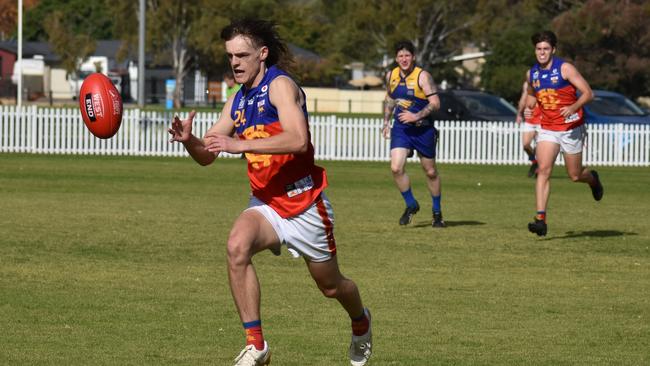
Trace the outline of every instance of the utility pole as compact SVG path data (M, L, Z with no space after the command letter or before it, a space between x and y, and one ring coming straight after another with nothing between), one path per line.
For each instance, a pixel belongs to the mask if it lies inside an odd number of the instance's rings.
M17 107L20 109L22 105L22 20L23 15L22 11L23 7L23 0L18 0L18 42L17 57L18 71L17 94Z
M145 103L145 33L146 15L145 17L146 9L145 0L139 0L139 31L138 64L138 96L137 98L139 107L144 107Z

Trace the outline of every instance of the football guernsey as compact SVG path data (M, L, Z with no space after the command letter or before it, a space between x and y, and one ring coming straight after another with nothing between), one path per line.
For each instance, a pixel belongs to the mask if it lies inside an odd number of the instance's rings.
M419 67L415 67L410 74L404 77L400 76L400 67L395 67L390 74L389 85L389 96L397 102L394 112L394 121L393 128L404 130L418 128L416 124L407 124L401 123L398 119L398 115L403 111L408 111L414 113L421 111L429 102L424 92L421 88L418 82L420 74L423 70Z
M248 175L252 192L254 196L271 207L283 218L288 218L301 213L319 198L321 192L328 185L325 170L314 163L314 148L310 141L307 151L301 154L267 154L245 153L248 164ZM237 92L230 112L238 138L249 140L271 137L282 132L277 110L270 102L269 91L271 82L279 77L289 77L287 73L272 65L268 70L258 86L249 89L244 86ZM303 105L303 113L307 119L307 108ZM300 90L304 97L304 92Z
M564 62L561 58L553 57L550 68L546 69L542 69L539 64L535 64L530 70L529 78L534 91L538 104L541 108L541 124L543 129L555 131L566 131L576 128L584 123L582 107L570 116L565 117L560 114L560 108L574 104L577 100L576 88L572 84L562 77L561 71L561 67Z
M391 72L389 80L389 86L388 93L389 97L395 100L397 104L394 110L394 122L391 131L391 138L390 149L401 148L416 150L421 156L432 159L435 158L436 152L437 132L429 118L426 118L416 124L410 123L403 123L399 121L399 114L405 111L416 113L420 111L427 106L429 102L424 92L418 82L420 74L423 70L419 67L415 67L410 74L404 77L400 76L400 68L396 67Z

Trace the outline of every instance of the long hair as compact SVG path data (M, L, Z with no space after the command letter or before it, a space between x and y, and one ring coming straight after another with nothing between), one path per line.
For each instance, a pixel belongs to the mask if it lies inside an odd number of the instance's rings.
M245 18L246 19L236 20L221 30L221 40L228 41L239 35L249 38L255 47L260 47L264 46L268 48L269 54L265 61L267 67L277 65L286 71L292 66L294 62L293 57L285 42L279 35L276 30L276 26L273 22L259 19Z

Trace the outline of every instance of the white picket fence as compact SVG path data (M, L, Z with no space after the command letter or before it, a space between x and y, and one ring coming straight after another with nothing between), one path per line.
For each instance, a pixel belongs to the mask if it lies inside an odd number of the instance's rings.
M0 106L0 152L12 152L54 154L88 154L154 156L188 156L181 145L169 143L167 129L173 116L172 112L156 112L133 109L125 110L120 130L113 138L104 140L96 138L87 131L77 108L45 108L33 106L24 107L19 110L13 106ZM520 127L513 122L438 121L437 126L440 133L437 161L445 163L489 164L525 164L527 158L521 147ZM380 132L381 118L344 118L333 116L310 116L310 127L317 160L384 161L389 161L389 141L382 138ZM650 125L603 124L588 126L588 138L583 161L589 165L628 166L650 166ZM201 137L217 118L218 113L198 113L195 119L194 133ZM563 164L560 157L558 163Z

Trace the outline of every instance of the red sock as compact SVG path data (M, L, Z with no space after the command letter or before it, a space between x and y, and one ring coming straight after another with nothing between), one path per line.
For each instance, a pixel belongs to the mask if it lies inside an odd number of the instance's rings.
M261 321L255 321L251 322L244 323L244 326L246 334L246 345L253 345L256 349L260 351L264 349L264 339L262 330Z
M546 216L546 215L545 211L538 211L536 217L537 220L541 220L545 222Z
M357 336L361 336L367 333L369 328L369 320L366 314L365 309L364 311L360 317L352 319L351 320L352 329L353 335Z

